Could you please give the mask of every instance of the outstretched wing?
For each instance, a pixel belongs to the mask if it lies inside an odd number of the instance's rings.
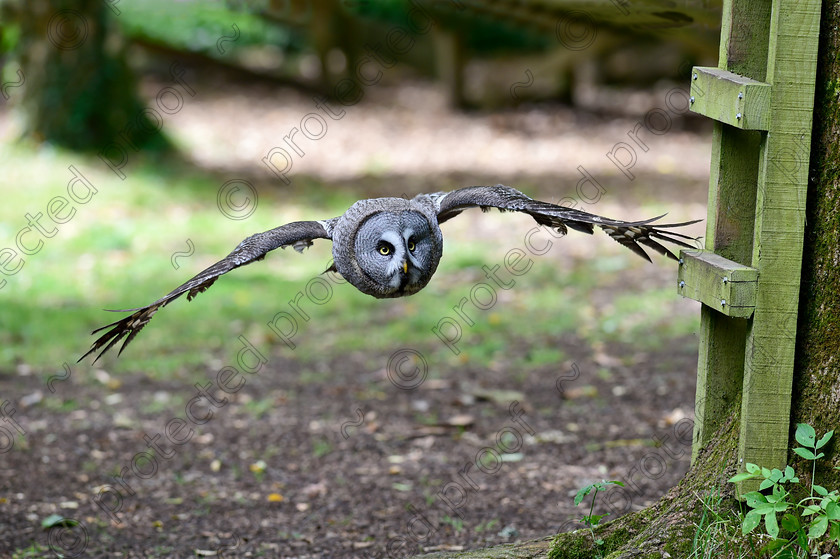
[[[291,246],[299,252],[313,244],[311,240],[319,238],[331,239],[332,228],[337,218],[325,221],[306,221],[290,223],[246,238],[225,258],[204,270],[160,299],[144,307],[133,309],[116,310],[111,312],[133,312],[129,316],[95,330],[91,334],[110,328],[95,341],[89,351],[82,356],[79,361],[102,348],[93,363],[125,336],[126,338],[119,351],[120,355],[128,344],[149,321],[158,310],[186,293],[188,301],[210,287],[218,277],[238,267],[263,259],[268,252],[277,248]]]
[[[438,193],[429,195],[438,208],[438,222],[441,223],[457,215],[467,208],[480,207],[484,212],[494,207],[502,211],[514,211],[526,213],[532,216],[538,224],[552,227],[565,234],[568,228],[592,234],[596,225],[618,242],[650,262],[650,258],[641,245],[644,245],[677,261],[677,256],[657,241],[666,241],[685,248],[698,248],[687,243],[696,238],[666,230],[692,224],[701,220],[670,224],[650,225],[663,216],[642,221],[632,222],[613,220],[578,210],[533,199],[513,188],[502,185],[469,187],[445,193]]]

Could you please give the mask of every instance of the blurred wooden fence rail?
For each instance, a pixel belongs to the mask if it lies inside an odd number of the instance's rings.
[[[561,66],[566,64],[559,98],[569,101],[575,63],[585,58],[597,58],[621,45],[615,38],[664,38],[684,45],[696,60],[696,54],[709,52],[710,36],[715,33],[720,23],[721,0],[438,0],[432,1],[408,0],[379,3],[375,0],[270,0],[262,16],[294,28],[305,35],[321,65],[320,85],[327,91],[343,78],[351,77],[367,45],[387,42],[396,25],[383,14],[398,9],[407,14],[411,48],[400,54],[400,61],[417,67],[445,84],[453,105],[466,106],[464,68],[470,58],[482,54],[469,51],[466,45],[474,35],[476,22],[515,28],[545,39]],[[343,54],[344,64],[336,64],[335,52]]]

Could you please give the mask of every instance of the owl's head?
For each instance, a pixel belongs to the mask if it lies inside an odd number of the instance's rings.
[[[412,207],[403,199],[395,207],[367,213],[358,224],[346,245],[347,250],[334,251],[336,268],[348,281],[362,292],[380,298],[391,298],[414,294],[425,287],[435,272],[442,254],[442,236],[436,220],[421,209]]]

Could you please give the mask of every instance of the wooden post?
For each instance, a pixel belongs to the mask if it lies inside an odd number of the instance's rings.
[[[757,131],[744,131],[716,121],[714,129],[705,248],[736,262],[751,263],[755,195],[757,188],[761,134]],[[695,412],[696,416],[692,458],[707,443],[720,426],[726,411],[741,393],[746,339],[746,321],[724,315],[717,310],[705,305],[701,309],[701,332]],[[769,7],[745,0],[725,0],[723,7],[719,61],[721,69],[763,81],[765,76],[767,45],[769,38]],[[702,113],[709,87],[698,86],[703,75],[692,70],[692,110]]]
[[[774,0],[771,21],[771,36],[767,75],[772,88],[769,116],[770,127],[761,144],[752,257],[752,264],[759,272],[755,314],[748,328],[739,450],[739,459],[773,467],[786,464],[801,262],[804,237],[805,213],[821,1],[814,0]]]
[[[693,458],[714,434],[736,397],[741,397],[741,426],[739,448],[739,468],[749,461],[767,467],[781,467],[787,460],[794,348],[804,227],[805,203],[821,3],[817,0],[724,0],[719,68],[695,68],[692,72],[692,110],[715,119],[706,242],[707,253],[682,255],[680,292],[704,303],[702,309]],[[738,269],[743,281],[725,289],[718,283]],[[740,485],[740,493],[754,489],[752,482]],[[721,298],[729,295],[730,308]]]
[[[463,39],[457,31],[435,26],[432,31],[434,46],[436,71],[438,79],[445,85],[449,99],[449,104],[454,107],[461,107],[465,106],[464,87],[464,71],[465,57]]]

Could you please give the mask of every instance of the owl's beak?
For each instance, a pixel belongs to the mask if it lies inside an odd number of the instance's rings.
[[[408,274],[407,273],[407,268],[408,266],[407,261],[406,259],[403,263],[402,270],[403,268],[404,273]]]

